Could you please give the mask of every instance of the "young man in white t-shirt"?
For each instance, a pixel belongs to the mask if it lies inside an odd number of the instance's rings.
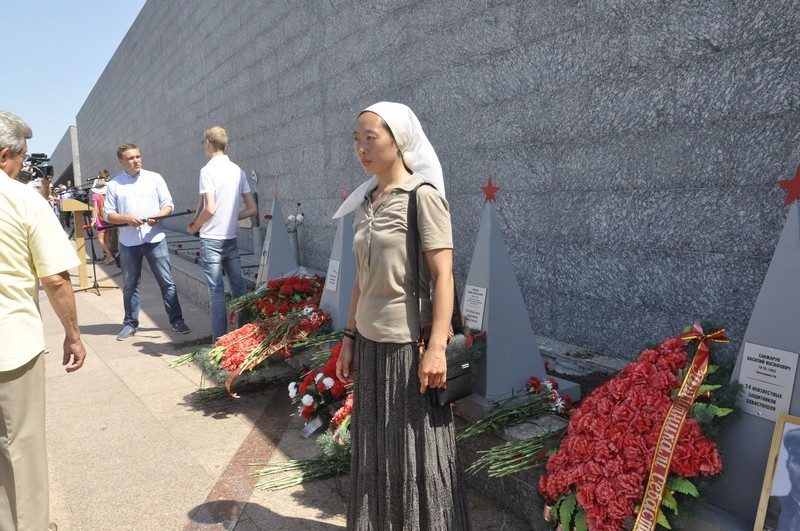
[[[204,152],[211,160],[201,169],[199,181],[199,192],[204,204],[187,228],[188,233],[200,232],[201,244],[201,256],[209,290],[213,341],[227,333],[227,309],[225,301],[225,289],[222,271],[228,276],[233,298],[244,295],[245,290],[237,241],[238,220],[257,215],[257,206],[244,173],[239,166],[232,162],[225,153],[229,137],[223,127],[215,126],[204,132],[203,143]],[[239,210],[242,199],[246,208]],[[243,324],[240,319],[239,326]]]

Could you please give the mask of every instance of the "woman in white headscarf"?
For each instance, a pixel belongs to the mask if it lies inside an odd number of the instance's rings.
[[[446,380],[445,354],[454,298],[451,225],[439,161],[416,116],[407,106],[383,101],[367,108],[358,117],[353,134],[354,150],[364,170],[373,176],[349,196],[334,217],[354,212],[354,248],[357,270],[343,346],[337,365],[337,375],[343,382],[354,382],[354,407],[351,428],[352,443],[351,484],[347,518],[349,530],[470,530],[465,489],[456,464],[452,408],[433,405],[428,396],[428,388],[444,387]],[[407,247],[407,211],[410,192],[424,181],[433,185],[417,188],[418,228],[420,239],[420,311],[416,312],[411,261]],[[422,358],[415,344],[419,330],[418,314],[420,322],[431,324],[430,340]]]

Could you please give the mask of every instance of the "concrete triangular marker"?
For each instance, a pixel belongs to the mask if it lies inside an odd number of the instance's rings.
[[[259,286],[269,280],[285,276],[298,268],[289,239],[279,201],[274,196],[271,209],[271,218],[267,223],[256,285]]]
[[[351,213],[338,219],[337,229],[333,244],[327,272],[325,285],[320,304],[321,309],[331,316],[334,331],[340,330],[346,327],[350,304],[352,291],[356,276],[356,269],[355,256],[352,250],[354,233],[353,232],[353,214]]]
[[[481,418],[490,406],[489,401],[498,401],[509,397],[513,391],[523,390],[529,377],[536,376],[544,380],[550,377],[546,372],[536,339],[508,252],[503,239],[493,201],[486,201],[462,302],[462,311],[468,326],[486,331],[486,357],[479,362],[474,383],[474,394],[458,403],[459,414],[467,418]],[[580,397],[579,385],[559,378],[559,393],[577,401]]]
[[[744,383],[752,380],[753,375],[764,383],[744,388],[741,399],[760,403],[761,415],[744,412],[738,421],[721,432],[720,446],[725,456],[724,480],[714,490],[711,502],[725,511],[746,520],[751,528],[756,516],[775,424],[770,417],[788,411],[770,411],[774,399],[776,406],[791,395],[788,413],[800,417],[800,372],[797,361],[800,350],[800,211],[796,201],[791,206],[774,253],[757,298],[742,344],[732,379]],[[756,359],[766,356],[779,356],[779,366],[786,367],[795,362],[793,378],[790,370],[764,365],[766,377],[749,369],[743,370],[745,352]],[[788,383],[782,381],[781,373],[787,377]]]

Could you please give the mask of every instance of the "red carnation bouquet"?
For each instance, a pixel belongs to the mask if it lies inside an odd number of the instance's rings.
[[[630,526],[641,505],[662,426],[690,362],[684,339],[668,338],[656,348],[644,350],[637,361],[629,364],[615,377],[607,381],[585,398],[570,419],[567,434],[547,463],[546,472],[540,479],[539,490],[546,503],[543,516],[552,526],[564,529],[616,531]],[[712,364],[679,433],[658,515],[658,526],[669,529],[674,526],[679,504],[688,504],[710,485],[709,479],[723,470],[716,443],[709,437],[717,434],[722,423],[728,424],[735,407],[738,384],[730,384],[730,367],[720,370],[720,366]]]
[[[248,324],[219,338],[208,355],[211,362],[229,372],[225,385],[229,392],[232,381],[242,372],[253,369],[269,358],[281,355],[285,360],[290,357],[294,348],[316,343],[309,337],[318,332],[322,326],[329,322],[330,318],[315,303],[308,303],[303,306],[291,309],[286,313],[277,313],[261,321]]]
[[[323,284],[320,275],[310,276],[293,276],[270,280],[255,291],[233,300],[230,304],[232,323],[236,311],[246,311],[257,319],[263,319],[278,314],[287,314],[292,310],[302,308],[310,304],[318,304],[322,294]]]

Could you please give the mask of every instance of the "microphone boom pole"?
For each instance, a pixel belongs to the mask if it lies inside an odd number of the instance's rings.
[[[182,216],[195,213],[196,210],[188,209],[184,212],[170,214],[161,216],[157,216],[146,218],[141,219],[144,224],[148,219],[160,220],[175,217]],[[107,225],[101,228],[99,226],[97,229],[102,231],[111,229],[116,228],[128,226],[125,222],[121,224],[115,224]]]

